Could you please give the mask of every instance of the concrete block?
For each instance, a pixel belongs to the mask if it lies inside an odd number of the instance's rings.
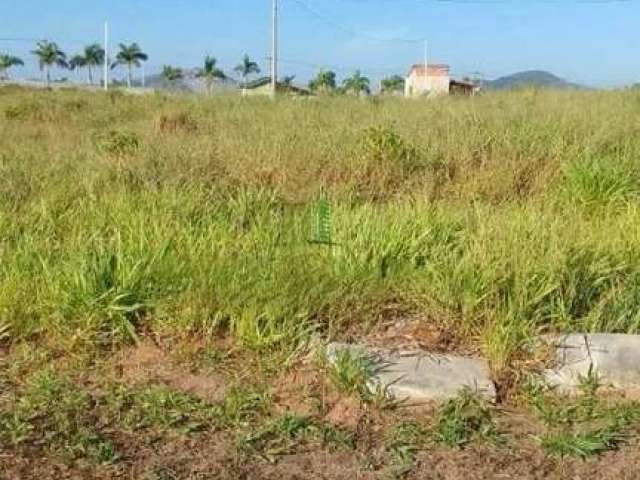
[[[432,354],[423,351],[401,352],[386,351],[360,345],[334,344],[327,346],[327,359],[333,365],[339,352],[347,350],[354,354],[366,356],[374,362],[376,371],[372,383],[386,386],[388,392],[394,399],[411,404],[418,404],[446,400],[454,397],[465,387],[492,401],[496,399],[496,388],[490,376],[489,366],[484,360],[450,355]]]
[[[577,390],[581,377],[586,377],[591,367],[599,376],[603,386],[632,393],[640,393],[640,335],[608,334],[572,334],[558,337],[547,336],[542,338],[543,342],[553,347],[556,365],[545,372],[545,378],[548,383],[563,391],[570,392]]]

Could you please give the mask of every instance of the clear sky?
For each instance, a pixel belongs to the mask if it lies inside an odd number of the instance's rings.
[[[407,41],[426,37],[429,42],[429,62],[449,63],[455,75],[463,75],[478,71],[491,78],[525,69],[546,69],[569,80],[594,86],[611,87],[640,81],[640,0],[615,1],[603,0],[280,0],[281,18],[281,74],[295,74],[299,80],[307,80],[320,65],[334,67],[341,76],[358,68],[375,80],[386,74],[405,73],[411,63],[422,62],[424,48],[420,42]],[[266,69],[270,32],[270,0],[0,0],[0,38],[46,38],[54,40],[67,52],[72,53],[88,42],[101,41],[103,20],[109,19],[114,42],[138,42],[150,56],[148,71],[158,71],[163,64],[185,67],[197,66],[206,53],[217,57],[224,68],[231,70],[244,52],[248,53]],[[0,52],[11,52],[27,58],[32,47],[30,42],[0,40]],[[26,74],[35,75],[35,63],[30,59]]]

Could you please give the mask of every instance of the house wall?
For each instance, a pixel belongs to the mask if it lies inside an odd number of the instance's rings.
[[[271,84],[266,84],[264,85],[250,89],[245,89],[244,91],[244,95],[247,96],[266,96],[271,95],[272,91],[272,89]]]
[[[405,81],[405,96],[410,97],[420,96],[426,94],[445,95],[449,94],[450,77],[447,75],[428,75],[430,76],[418,75],[414,70]]]

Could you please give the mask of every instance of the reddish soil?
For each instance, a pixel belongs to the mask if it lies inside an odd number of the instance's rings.
[[[138,479],[142,480],[271,479],[379,480],[393,478],[436,480],[506,479],[555,480],[607,479],[612,480],[640,479],[640,445],[636,440],[615,451],[585,461],[574,459],[560,460],[546,455],[534,439],[542,433],[540,424],[527,413],[514,409],[502,408],[496,416],[499,430],[509,435],[506,444],[498,447],[487,443],[473,444],[462,450],[427,445],[419,448],[413,468],[401,473],[385,447],[391,427],[403,421],[415,421],[429,428],[433,423],[433,411],[403,409],[382,412],[363,404],[356,398],[338,394],[327,384],[322,369],[305,362],[264,381],[271,386],[272,415],[287,413],[313,417],[316,422],[325,422],[353,435],[353,446],[324,445],[316,438],[298,442],[287,455],[273,456],[271,462],[257,454],[236,449],[238,435],[257,430],[261,421],[222,431],[206,431],[194,435],[148,430],[128,433],[113,427],[107,432],[120,456],[114,465],[96,466],[82,460],[67,464],[36,443],[15,447],[0,444],[0,480],[76,480]],[[132,385],[161,382],[170,388],[190,393],[212,403],[223,398],[231,376],[219,371],[210,372],[187,367],[152,342],[145,340],[141,345],[123,350],[112,363],[122,382]],[[439,347],[446,351],[459,345],[432,325],[409,323],[383,332],[387,339],[396,339],[398,348],[412,346],[433,350]]]
[[[421,316],[414,316],[382,324],[370,334],[361,340],[369,345],[400,350],[422,350],[434,353],[460,354],[471,355],[477,352],[477,348],[470,344],[468,340],[464,340],[450,328]]]
[[[174,363],[166,352],[151,342],[146,340],[138,346],[125,349],[117,362],[117,369],[126,383],[130,385],[146,384],[152,382],[165,384],[170,388],[188,393],[208,402],[214,402],[222,400],[226,392],[227,384],[225,376],[217,372],[194,373]]]
[[[394,467],[381,464],[381,454],[373,450],[365,451],[303,449],[295,454],[282,456],[274,464],[257,457],[241,457],[233,452],[232,439],[221,434],[208,437],[203,436],[191,439],[166,439],[152,444],[136,443],[133,437],[123,458],[116,466],[92,467],[77,465],[69,466],[52,457],[34,457],[25,452],[8,454],[0,452],[0,480],[68,479],[79,480],[97,479],[102,480],[119,478],[153,480],[175,479],[186,480],[217,479],[277,479],[290,480],[317,479],[336,480],[373,479],[380,480],[392,478]],[[419,453],[414,467],[403,477],[412,480],[483,480],[506,479],[539,480],[637,480],[640,476],[640,450],[637,444],[585,461],[572,459],[562,460],[547,457],[532,444],[512,448],[472,447],[462,450],[453,450],[440,448]]]

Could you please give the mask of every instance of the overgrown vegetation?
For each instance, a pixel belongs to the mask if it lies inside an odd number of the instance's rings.
[[[601,385],[597,373],[590,371],[588,375],[581,380],[581,393],[576,399],[554,394],[549,388],[534,378],[528,380],[524,389],[529,402],[539,418],[547,428],[547,432],[539,440],[543,448],[551,455],[585,458],[615,449],[624,443],[633,427],[640,423],[640,405],[633,403],[612,403],[597,394]]]
[[[463,447],[471,441],[476,438],[498,442],[500,437],[493,420],[491,408],[485,401],[469,390],[464,390],[456,397],[446,402],[439,410],[435,434],[436,441],[450,447]]]
[[[89,354],[95,363],[78,368],[78,378],[121,349],[148,338],[205,342],[223,339],[237,352],[276,360],[250,375],[267,378],[289,365],[301,345],[318,338],[343,338],[407,314],[427,319],[476,347],[489,359],[498,379],[539,333],[579,331],[640,333],[640,237],[639,92],[507,92],[471,98],[408,102],[393,98],[364,99],[329,96],[310,101],[124,95],[120,92],[42,91],[0,87],[0,439],[15,452],[32,444],[66,460],[87,459],[96,465],[117,462],[123,441],[118,435],[205,435],[233,431],[224,441],[245,453],[270,460],[310,445],[356,448],[367,465],[379,466],[376,450],[389,457],[399,477],[413,468],[427,442],[470,449],[483,440],[502,445],[496,410],[468,393],[444,405],[430,426],[403,420],[375,431],[383,445],[365,439],[376,415],[392,415],[386,392],[369,384],[374,366],[369,360],[346,355],[325,372],[332,393],[359,400],[347,429],[330,424],[318,412],[332,408],[318,391],[313,399],[325,408],[304,412],[277,411],[267,388],[235,387],[211,403],[157,382],[132,387],[117,381],[86,389],[82,378],[69,379],[46,367],[55,359]],[[545,427],[537,442],[549,455],[585,457],[626,445],[638,422],[636,405],[615,406],[588,389],[573,401],[540,387],[530,388],[527,403]],[[34,365],[22,364],[21,351],[30,345]],[[233,373],[244,379],[249,366]]]
[[[638,157],[636,92],[504,93],[469,100],[443,99],[431,103],[327,98],[320,102],[270,102],[259,100],[169,98],[161,96],[111,98],[100,93],[18,91],[0,97],[0,109],[5,112],[1,133],[0,218],[0,320],[14,340],[39,334],[93,341],[128,341],[141,329],[186,333],[230,332],[251,348],[293,347],[312,330],[337,331],[357,319],[374,319],[392,301],[482,339],[484,350],[499,370],[513,354],[538,331],[573,330],[636,332],[639,328],[637,284],[640,268],[636,245]],[[88,104],[87,109],[64,110],[71,104]],[[308,240],[331,241],[330,249]]]

